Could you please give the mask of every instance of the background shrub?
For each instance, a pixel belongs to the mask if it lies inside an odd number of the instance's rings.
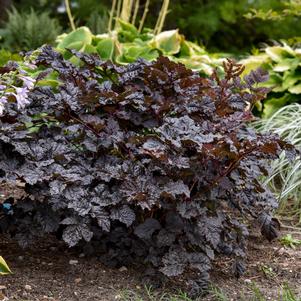
[[[32,9],[28,12],[19,12],[13,7],[8,13],[8,20],[5,24],[5,27],[0,31],[0,35],[3,40],[3,47],[10,49],[15,52],[22,50],[29,50],[37,48],[44,44],[53,44],[57,36],[60,32],[61,28],[57,20],[48,16],[50,15],[46,12],[39,13]]]

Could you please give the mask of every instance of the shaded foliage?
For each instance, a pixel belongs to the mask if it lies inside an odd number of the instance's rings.
[[[38,81],[51,72],[57,75],[58,85],[53,88],[46,86],[38,86],[29,94],[30,104],[20,111],[15,102],[7,102],[5,114],[1,117],[0,142],[0,161],[1,179],[8,182],[20,181],[24,183],[27,196],[11,201],[13,212],[0,220],[2,229],[15,235],[24,246],[30,239],[48,232],[62,232],[62,237],[70,247],[85,242],[103,252],[101,258],[105,263],[115,266],[141,261],[158,269],[167,276],[178,276],[188,269],[198,270],[199,278],[189,283],[194,293],[205,286],[209,276],[210,263],[216,253],[234,257],[234,273],[238,276],[244,271],[245,241],[248,231],[243,222],[247,220],[258,221],[263,235],[272,240],[276,235],[275,221],[270,214],[277,204],[272,194],[259,183],[259,177],[268,173],[268,159],[276,159],[283,149],[294,153],[293,148],[273,135],[256,133],[246,125],[253,118],[249,108],[266,94],[266,89],[254,87],[267,76],[261,71],[254,72],[242,82],[239,77],[243,68],[229,61],[225,64],[225,78],[221,79],[214,74],[211,78],[203,78],[185,67],[162,56],[152,63],[141,60],[127,66],[120,67],[109,62],[103,62],[96,56],[71,51],[82,61],[82,67],[75,66],[46,45],[32,63],[46,70],[37,77]]]

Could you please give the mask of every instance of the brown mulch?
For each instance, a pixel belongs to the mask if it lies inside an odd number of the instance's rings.
[[[21,249],[14,241],[2,238],[0,244],[0,255],[4,256],[14,274],[0,278],[0,300],[17,300],[44,301],[48,300],[59,301],[71,301],[75,300],[88,301],[116,301],[122,290],[128,289],[136,291],[142,291],[143,284],[141,280],[141,272],[134,269],[110,269],[99,262],[96,257],[84,257],[80,253],[68,248],[61,242],[52,237],[48,237],[26,250]],[[239,300],[242,292],[246,295],[251,294],[250,283],[255,282],[257,286],[263,292],[268,300],[278,300],[279,293],[283,284],[287,283],[297,294],[301,295],[301,249],[288,249],[281,246],[278,241],[271,243],[266,242],[260,237],[253,237],[249,243],[250,250],[248,254],[247,265],[247,273],[238,280],[233,277],[230,270],[231,262],[224,259],[216,259],[214,271],[211,276],[212,282],[219,287],[233,300]],[[176,287],[174,282],[166,289],[171,291]],[[201,300],[214,300],[214,297],[207,296]],[[79,261],[74,264],[70,264],[70,260]]]

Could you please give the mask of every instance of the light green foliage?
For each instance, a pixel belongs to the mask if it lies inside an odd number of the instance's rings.
[[[240,63],[244,64],[246,68],[244,73],[248,73],[252,69],[260,67],[269,71],[270,79],[262,85],[271,89],[271,91],[268,95],[267,99],[264,102],[263,108],[259,108],[260,112],[262,109],[262,116],[265,118],[269,117],[283,106],[293,102],[299,101],[301,98],[301,48],[297,48],[295,49],[283,42],[282,45],[268,47],[264,49],[264,51],[260,52],[241,61]]]
[[[266,184],[269,185],[273,192],[279,196],[280,206],[279,211],[288,214],[287,208],[289,200],[294,200],[293,208],[288,209],[290,213],[299,215],[299,221],[301,221],[301,160],[297,157],[292,163],[287,159],[284,154],[281,154],[279,159],[274,161],[271,165],[271,176],[266,179]],[[262,119],[255,123],[255,127],[262,132],[272,132],[279,135],[281,138],[285,139],[295,145],[297,149],[301,149],[301,105],[296,103],[284,107],[279,110],[268,119]]]
[[[253,19],[257,18],[263,20],[282,20],[287,17],[290,16],[297,16],[297,17],[301,16],[301,0],[291,0],[287,1],[279,1],[283,3],[284,9],[278,10],[269,9],[267,10],[260,9],[256,10],[257,9],[252,9],[244,16],[248,19]]]
[[[0,275],[4,275],[11,274],[11,270],[10,269],[5,261],[1,255],[0,257]]]
[[[5,49],[1,49],[0,52],[0,67],[5,65],[8,61],[20,61],[21,59],[21,58],[18,54],[12,53],[9,51]]]
[[[292,234],[286,234],[286,235],[280,238],[280,243],[284,246],[289,247],[293,249],[297,248],[296,247],[301,245],[301,240],[293,238]]]
[[[140,34],[135,26],[129,23],[119,20],[119,25],[116,30],[106,34],[96,35],[92,34],[89,28],[85,27],[81,27],[71,33],[62,35],[57,38],[57,48],[64,54],[65,58],[71,59],[71,61],[76,62],[75,58],[70,58],[70,53],[64,49],[69,48],[90,53],[98,53],[103,60],[110,59],[120,64],[126,64],[131,63],[141,58],[151,61],[156,59],[160,55],[164,55],[177,62],[183,63],[194,70],[203,72],[205,74],[211,74],[214,68],[221,65],[221,59],[217,56],[211,56],[201,47],[194,43],[186,41],[182,35],[176,30],[164,31],[155,36],[151,30],[145,29]]]
[[[0,30],[0,35],[3,41],[2,46],[12,50],[14,52],[21,50],[27,50],[34,49],[46,43],[51,44],[55,41],[56,36],[60,33],[60,27],[57,20],[50,17],[47,12],[38,13],[32,9],[28,12],[25,11],[19,12],[14,8],[8,13],[8,20],[4,28]]]

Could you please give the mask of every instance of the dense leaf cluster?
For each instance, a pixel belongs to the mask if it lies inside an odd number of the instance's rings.
[[[26,197],[5,200],[13,205],[13,213],[0,220],[2,230],[12,232],[24,245],[33,237],[62,230],[62,239],[71,247],[86,241],[102,250],[102,260],[110,265],[127,264],[141,260],[168,276],[177,276],[191,268],[199,271],[201,287],[207,280],[211,261],[217,253],[235,258],[235,274],[243,273],[243,259],[245,252],[245,241],[248,231],[244,222],[257,220],[264,235],[271,240],[277,235],[277,223],[269,214],[276,205],[275,197],[259,183],[260,176],[268,174],[268,159],[275,159],[284,148],[292,152],[291,146],[272,135],[255,133],[246,123],[252,119],[251,106],[265,95],[265,89],[255,87],[257,82],[264,80],[267,75],[259,71],[251,72],[242,83],[240,79],[241,67],[230,62],[225,64],[225,79],[220,79],[215,75],[210,78],[203,78],[190,70],[163,57],[152,63],[141,60],[124,67],[101,61],[98,57],[72,51],[83,63],[78,68],[46,45],[33,63],[44,70],[37,78],[38,81],[51,72],[58,77],[56,87],[38,86],[29,94],[30,104],[20,111],[14,102],[8,102],[5,114],[1,117],[0,140],[0,179],[10,183],[16,181],[25,185]]]

